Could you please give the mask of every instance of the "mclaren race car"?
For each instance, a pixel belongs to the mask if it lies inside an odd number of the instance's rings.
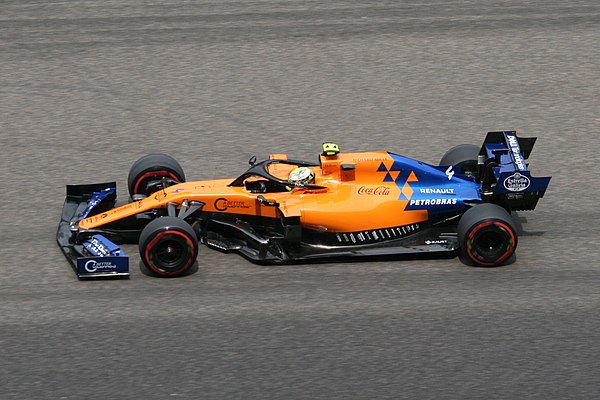
[[[489,132],[482,146],[462,145],[451,148],[436,166],[389,152],[343,153],[335,143],[325,143],[317,163],[288,159],[285,154],[274,154],[259,163],[254,156],[249,161],[250,167],[237,178],[187,182],[179,162],[165,154],[150,154],[142,157],[132,165],[128,178],[129,202],[116,207],[116,183],[68,185],[62,217],[57,234],[57,242],[80,278],[129,276],[128,258],[120,247],[120,243],[138,243],[141,260],[155,275],[169,277],[182,275],[196,262],[200,243],[222,252],[236,252],[256,263],[278,264],[352,258],[364,259],[410,255],[426,256],[459,254],[466,264],[489,267],[506,264],[517,248],[517,230],[510,213],[516,210],[533,210],[548,187],[550,177],[532,177],[526,162],[537,138],[519,138],[514,131]]]

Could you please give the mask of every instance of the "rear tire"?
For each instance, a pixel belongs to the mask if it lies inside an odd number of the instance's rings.
[[[161,277],[175,277],[183,274],[195,263],[198,253],[198,242],[197,237],[192,227],[185,221],[176,217],[167,216],[156,219],[149,223],[143,230],[140,236],[139,243],[139,250],[142,261],[152,272]]]
[[[183,169],[177,161],[172,157],[166,154],[160,153],[146,155],[137,160],[131,167],[128,177],[128,188],[130,196],[139,195],[147,196],[167,186],[185,182],[185,175]]]
[[[477,171],[478,156],[480,151],[480,147],[470,144],[461,144],[450,149],[446,152],[440,161],[439,166],[453,166],[460,167],[465,175],[476,177]]]
[[[501,265],[513,255],[517,247],[518,239],[514,222],[506,210],[495,204],[485,203],[474,206],[465,212],[458,223],[458,235],[461,252],[465,259],[477,266],[486,267],[493,267]]]

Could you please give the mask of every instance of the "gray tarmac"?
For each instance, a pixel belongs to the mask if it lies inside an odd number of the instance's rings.
[[[5,0],[0,3],[0,227],[0,398],[5,399],[470,399],[596,399],[600,394],[599,150],[600,146],[600,3],[593,1],[281,1],[51,1]],[[551,186],[536,211],[519,213],[524,230],[514,264],[494,269],[469,268],[456,259],[328,264],[275,267],[253,265],[239,256],[201,249],[198,272],[179,279],[156,279],[141,272],[136,246],[124,246],[131,257],[132,279],[123,281],[79,282],[54,242],[66,184],[116,180],[124,201],[128,168],[136,158],[148,151],[165,151],[179,159],[190,179],[233,177],[244,171],[249,157],[285,151],[295,158],[314,160],[323,140],[336,141],[345,151],[388,150],[436,164],[447,148],[460,143],[481,143],[487,130],[516,129],[522,135],[539,137],[530,165],[535,175],[553,175]]]

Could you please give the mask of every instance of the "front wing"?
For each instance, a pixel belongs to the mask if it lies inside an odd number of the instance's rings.
[[[110,183],[83,185],[68,185],[66,198],[63,208],[62,216],[57,232],[57,243],[80,279],[99,278],[124,278],[129,277],[129,259],[119,247],[105,236],[98,232],[90,232],[83,236],[79,236],[79,230],[75,228],[76,223],[81,219],[89,215],[99,213],[114,206],[116,195],[116,187],[115,182]]]

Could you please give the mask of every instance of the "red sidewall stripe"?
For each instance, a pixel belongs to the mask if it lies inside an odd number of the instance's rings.
[[[192,263],[194,252],[194,244],[187,235],[181,232],[173,230],[167,230],[158,233],[146,246],[145,257],[148,266],[155,272],[160,275],[175,275],[181,273],[187,269]],[[189,245],[192,250],[192,255],[187,262],[183,267],[175,271],[170,272],[166,272],[161,270],[152,264],[149,256],[150,252],[155,245],[159,242],[161,238],[165,237],[167,235],[176,235],[182,237],[187,241]]]
[[[139,186],[143,180],[152,177],[168,176],[179,182],[180,180],[176,175],[169,171],[165,170],[161,170],[159,171],[153,171],[147,172],[140,177],[139,177],[134,186],[134,194],[136,194]]]
[[[514,251],[515,246],[516,242],[516,238],[514,234],[512,229],[507,225],[499,221],[488,221],[478,225],[470,232],[469,236],[469,240],[472,240],[476,232],[485,227],[492,225],[496,225],[504,230],[509,233],[513,245],[509,247],[502,256],[498,258],[495,262],[484,262],[478,259],[472,254],[471,250],[467,244],[467,253],[472,260],[477,263],[484,266],[494,266],[499,264],[507,259]]]

